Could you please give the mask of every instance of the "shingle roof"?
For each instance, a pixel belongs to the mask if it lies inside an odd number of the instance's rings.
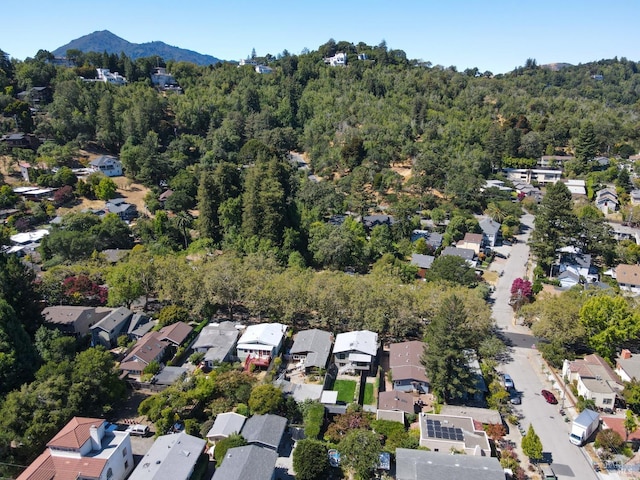
[[[501,227],[501,224],[497,222],[490,218],[485,218],[479,222],[479,226],[486,235],[494,235],[498,233]]]
[[[159,338],[168,341],[177,345],[181,345],[186,339],[193,330],[193,328],[185,323],[181,321],[164,327],[159,331]]]
[[[453,256],[457,256],[462,258],[466,260],[472,261],[475,256],[475,252],[471,249],[461,248],[457,248],[452,246],[448,246],[441,252],[441,256],[449,255]]]
[[[158,437],[150,449],[142,459],[128,480],[184,480],[188,479],[206,444],[205,440],[181,432],[176,434],[165,435]]]
[[[635,265],[621,264],[617,266],[615,271],[616,275],[616,280],[620,283],[636,286],[640,286],[640,265]]]
[[[275,451],[254,445],[246,445],[248,446],[237,447],[229,449],[226,454],[221,466],[216,470],[212,480],[272,480],[276,463],[278,456]]]
[[[121,307],[114,310],[105,317],[99,322],[92,327],[92,329],[101,329],[110,332],[119,326],[127,321],[133,314],[130,310],[124,307]]]
[[[123,364],[133,361],[137,358],[146,364],[148,364],[156,358],[167,348],[168,344],[165,340],[161,340],[158,332],[149,332],[142,337],[136,344],[131,351],[123,361]]]
[[[247,417],[234,412],[227,412],[225,413],[218,414],[213,425],[207,434],[207,438],[214,437],[227,437],[234,433],[240,433]]]
[[[285,430],[287,423],[286,418],[271,414],[254,415],[247,420],[243,426],[241,434],[249,444],[254,443],[263,445],[277,450]]]
[[[308,353],[305,362],[305,367],[318,367],[323,368],[326,366],[327,360],[330,354],[332,342],[331,339],[331,333],[316,329],[300,331],[296,336],[290,352],[291,354]]]
[[[413,253],[411,259],[411,264],[424,269],[429,269],[433,263],[435,257],[431,255],[428,255]]]
[[[378,409],[383,410],[398,410],[413,414],[415,413],[414,398],[412,394],[406,392],[396,391],[379,392],[378,405]]]

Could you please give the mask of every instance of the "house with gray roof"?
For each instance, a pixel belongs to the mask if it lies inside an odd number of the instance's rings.
[[[445,247],[441,253],[441,256],[445,256],[447,255],[460,257],[467,261],[471,268],[475,268],[476,264],[474,259],[476,255],[475,251],[471,249],[465,248],[458,248],[453,246]]]
[[[396,448],[396,480],[458,480],[462,479],[485,480],[505,480],[505,473],[498,459],[494,457],[481,457],[466,455],[452,455],[430,451]]]
[[[132,311],[124,307],[119,307],[111,312],[96,324],[91,327],[92,343],[94,346],[101,345],[108,349],[115,347],[117,343],[117,338],[122,334],[126,334],[129,323],[133,315]]]
[[[188,480],[193,473],[196,463],[203,452],[207,441],[182,432],[175,434],[165,435],[158,437],[150,449],[142,459],[129,478],[129,480]]]
[[[123,174],[121,162],[115,157],[106,155],[101,155],[90,162],[90,166],[96,171],[100,171],[105,175],[109,177],[113,177],[120,176]]]
[[[425,343],[418,341],[409,341],[405,342],[391,344],[389,350],[389,366],[393,383],[393,391],[429,393],[429,380],[426,375],[425,368],[421,361],[421,358],[425,348]]]
[[[493,247],[497,244],[500,234],[501,224],[497,222],[492,219],[487,217],[480,221],[479,224],[480,228],[482,231],[484,243],[488,246]]]
[[[203,361],[208,368],[212,368],[216,362],[219,363],[233,361],[237,340],[240,333],[232,322],[225,321],[220,323],[211,323],[204,327],[192,345],[192,349],[196,352],[204,353],[205,356]]]
[[[287,424],[287,419],[277,415],[269,414],[263,415],[254,415],[246,421],[242,429],[241,434],[249,444],[253,444],[277,451],[283,437]]]
[[[185,367],[171,366],[165,366],[162,370],[153,377],[151,381],[154,385],[165,387],[172,385],[180,380],[186,376],[189,370],[189,369]]]
[[[433,232],[429,230],[416,229],[412,231],[411,236],[411,241],[414,242],[418,240],[419,238],[423,238],[429,247],[430,246],[434,250],[436,250],[442,246],[443,239],[443,235],[437,232]]]
[[[240,433],[247,418],[243,415],[233,412],[228,412],[224,413],[221,413],[217,415],[213,425],[206,436],[209,441],[214,444],[223,439],[226,438],[235,433]]]
[[[105,207],[105,213],[112,213],[116,215],[123,220],[131,220],[137,217],[138,215],[137,209],[135,205],[127,203],[124,199],[120,198],[118,199],[113,199],[106,202]]]
[[[245,446],[232,448],[227,451],[221,466],[217,468],[211,480],[273,480],[275,477],[275,466],[278,456],[275,451],[254,445]]]
[[[326,368],[332,345],[332,337],[331,333],[317,329],[299,331],[295,338],[290,353],[294,361],[298,361],[303,363],[305,371],[309,372],[312,369],[322,369]]]
[[[411,264],[418,267],[418,271],[417,275],[421,278],[425,278],[426,272],[432,265],[435,258],[434,256],[421,254],[413,253],[411,259]]]
[[[91,327],[100,321],[111,312],[111,309],[79,306],[57,305],[45,308],[42,313],[45,323],[58,329],[63,333],[80,337],[89,334]]]

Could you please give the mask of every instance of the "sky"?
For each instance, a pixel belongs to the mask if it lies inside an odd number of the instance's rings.
[[[393,0],[325,0],[313,2],[308,0],[172,0],[112,0],[105,2],[90,0],[33,0],[28,3],[28,12],[4,20],[0,29],[0,49],[19,60],[34,56],[41,49],[52,51],[80,37],[99,30],[107,30],[132,43],[143,43],[157,40],[225,60],[237,60],[248,57],[254,48],[258,56],[275,55],[285,50],[297,55],[305,48],[315,50],[330,39],[375,45],[385,40],[388,48],[404,50],[409,59],[419,59],[447,67],[454,65],[460,70],[476,67],[482,72],[505,73],[533,58],[539,65],[558,62],[575,64],[616,57],[640,61],[640,36],[637,31],[640,6],[639,0],[540,0],[533,2],[518,0]]]

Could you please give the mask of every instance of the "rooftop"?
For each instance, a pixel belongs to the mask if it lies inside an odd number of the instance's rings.
[[[463,479],[484,480],[505,480],[505,473],[496,457],[484,457],[465,455],[449,455],[437,452],[399,448],[396,451],[396,464],[397,468],[396,475],[396,480],[429,480],[433,479],[444,480],[459,480]]]
[[[353,351],[361,352],[372,356],[376,356],[378,347],[378,334],[367,330],[363,330],[361,331],[354,331],[338,334],[336,337],[333,354]]]

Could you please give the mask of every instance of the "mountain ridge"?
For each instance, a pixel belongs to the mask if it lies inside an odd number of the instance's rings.
[[[76,49],[85,53],[90,52],[96,52],[101,53],[105,51],[110,54],[119,54],[123,52],[133,60],[144,57],[159,56],[165,61],[169,60],[190,62],[200,65],[209,65],[223,61],[215,57],[179,47],[169,45],[161,41],[154,41],[137,44],[128,41],[114,34],[108,30],[102,30],[85,35],[71,41],[67,44],[57,48],[52,52],[55,56],[62,57],[66,55],[67,50]]]

